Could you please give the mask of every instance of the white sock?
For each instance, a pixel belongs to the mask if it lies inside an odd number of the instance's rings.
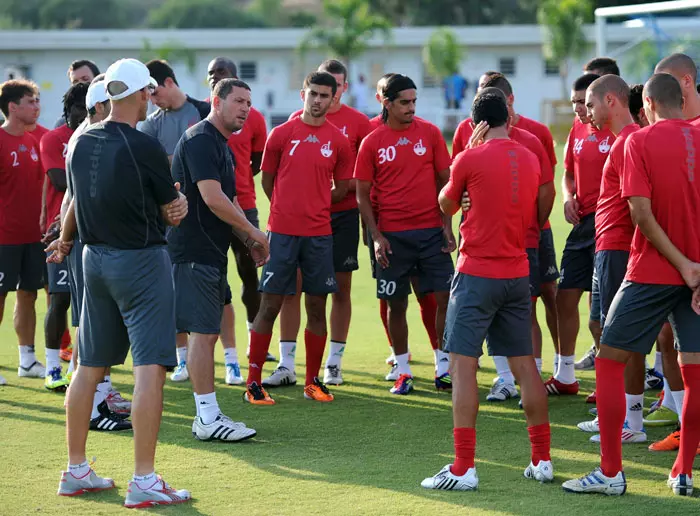
[[[104,382],[102,383],[106,384],[106,388],[107,392],[108,392],[114,389],[113,388],[110,375],[106,375],[105,377],[104,375]]]
[[[637,395],[625,394],[626,402],[626,420],[630,429],[638,432],[643,430],[643,394]]]
[[[515,382],[514,378],[510,369],[507,358],[502,356],[492,356],[495,365],[497,376],[502,379],[506,383],[510,384],[514,384]]]
[[[237,350],[237,348],[225,348],[224,351],[225,363],[226,365],[231,364],[238,364],[239,362]]]
[[[280,354],[280,358],[279,367],[284,367],[291,371],[295,371],[295,363],[296,341],[280,341],[279,346]]]
[[[434,351],[435,355],[436,377],[439,377],[449,372],[449,368],[450,362],[449,357],[449,353],[436,349]]]
[[[575,369],[574,367],[575,355],[567,356],[562,355],[560,358],[559,367],[555,378],[559,381],[565,384],[571,384],[576,382]]]
[[[176,350],[178,364],[182,362],[187,362],[188,346],[183,346],[185,347],[178,347]]]
[[[247,321],[246,322],[247,330],[248,334],[248,338],[247,355],[251,354],[250,353],[251,345],[251,332],[253,328],[253,322]]]
[[[154,471],[152,473],[142,476],[133,475],[133,481],[137,484],[139,488],[143,489],[147,489],[153,486],[157,481],[157,477]]]
[[[36,360],[35,350],[34,346],[24,346],[20,345],[19,350],[20,366],[24,368],[28,368],[32,366]]]
[[[657,351],[655,356],[654,369],[663,375],[663,366],[662,353]]]
[[[216,392],[205,394],[194,394],[195,402],[197,406],[198,412],[203,424],[207,425],[212,423],[220,413],[220,410],[216,398]]]
[[[671,392],[677,411],[679,423],[682,425],[682,415],[684,398],[685,390],[679,391],[671,391]]]
[[[86,461],[81,464],[74,465],[69,463],[68,466],[68,472],[76,478],[82,478],[86,476],[90,471],[90,467],[88,461]]]
[[[557,373],[558,372],[559,364],[561,360],[561,355],[555,352],[554,357],[553,365],[553,369],[552,373],[555,377]]]
[[[406,374],[413,376],[409,364],[409,353],[405,353],[401,355],[395,355],[398,371],[399,375]]]
[[[542,358],[535,358],[535,361],[538,372],[540,375],[542,372]]]
[[[341,367],[343,356],[346,344],[345,342],[333,341],[332,339],[330,342],[330,349],[325,366],[326,368],[332,366]]]
[[[98,384],[96,391],[93,398],[93,406],[91,415],[91,419],[97,418],[100,414],[98,409],[98,405],[103,402],[106,398],[107,392],[99,387],[104,384],[100,383],[102,384]]]
[[[667,408],[677,414],[677,411],[670,386],[667,380],[664,377],[663,395],[663,399],[660,406]]]
[[[49,349],[45,349],[46,363],[46,371],[47,375],[53,369],[57,367],[60,368],[61,364],[59,354],[60,350],[56,349]]]

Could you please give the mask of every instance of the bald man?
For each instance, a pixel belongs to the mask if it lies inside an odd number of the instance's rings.
[[[672,75],[679,83],[681,88],[684,103],[683,108],[683,113],[685,120],[694,125],[700,125],[700,95],[697,90],[696,86],[697,78],[697,67],[693,60],[689,56],[679,53],[675,53],[661,60],[655,67],[655,73],[664,73]]]

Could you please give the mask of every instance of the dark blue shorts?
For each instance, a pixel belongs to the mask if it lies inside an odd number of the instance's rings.
[[[539,297],[541,292],[541,285],[539,255],[539,249],[535,248],[526,249],[529,265],[529,281],[530,297]]]
[[[551,228],[541,230],[540,234],[539,251],[538,257],[540,270],[540,280],[541,284],[545,284],[555,282],[559,277],[559,271],[557,265],[557,257]]]
[[[177,364],[175,338],[175,296],[170,258],[166,246],[161,246],[135,250],[123,250],[102,246],[86,245],[83,253],[84,297],[79,332],[79,353],[81,365],[92,367],[107,367],[124,363],[130,348],[134,366],[159,365],[171,368]]]
[[[229,284],[227,282],[226,287],[224,305],[228,305],[232,303],[232,292]]]
[[[173,267],[173,279],[175,284],[176,328],[178,333],[220,334],[221,329],[221,320],[225,303],[228,286],[225,273],[217,267],[195,263],[175,263]]]
[[[32,244],[10,245],[0,245],[0,294],[18,290],[33,292],[42,289],[45,284],[46,255],[44,250],[45,246],[41,242]]]
[[[377,283],[377,298],[382,299],[405,298],[411,293],[411,277],[416,276],[420,287],[420,293],[415,293],[422,295],[433,292],[446,292],[450,290],[450,286],[454,273],[454,267],[450,254],[441,251],[445,244],[442,228],[431,228],[398,232],[388,232],[382,233],[389,242],[392,252],[389,256],[389,267],[383,269],[377,262],[375,266]]]
[[[580,289],[586,291],[592,291],[595,248],[595,229],[594,214],[589,214],[581,219],[579,224],[574,227],[567,238],[561,261],[561,271],[558,289]]]
[[[614,297],[624,280],[626,274],[629,255],[629,251],[611,250],[596,251],[595,258],[595,265],[593,281],[590,320],[600,321],[602,327],[603,326]]]
[[[333,254],[334,268],[335,272],[351,272],[359,269],[358,254],[360,225],[359,216],[359,209],[353,209],[331,214],[331,224],[333,236]]]
[[[69,293],[71,292],[69,279],[68,264],[66,260],[59,264],[53,263],[47,263],[47,280],[49,294]],[[50,255],[47,252],[47,257]]]
[[[527,277],[512,279],[494,279],[466,275],[458,272],[453,280],[446,317],[444,340],[444,351],[477,358],[481,356],[484,339],[486,339],[489,355],[511,357],[532,355],[531,324],[531,304]]]
[[[337,291],[337,285],[333,263],[333,239],[332,235],[322,236],[292,236],[272,232],[268,232],[268,237],[270,244],[270,260],[263,268],[259,288],[260,292],[281,295],[296,295],[296,288],[297,270],[301,269],[302,279],[302,292],[311,295],[326,295]]]
[[[677,349],[682,352],[700,352],[700,316],[695,313],[691,306],[692,292],[687,286],[675,286],[644,284],[635,283],[625,280],[613,300],[603,330],[601,343],[617,348],[646,355],[650,352],[665,322],[670,322],[673,330]]]
[[[73,247],[66,259],[68,266],[70,290],[71,294],[71,318],[73,327],[78,327],[82,310],[82,306],[84,294],[84,282],[82,260],[83,246],[79,239],[75,237]]]

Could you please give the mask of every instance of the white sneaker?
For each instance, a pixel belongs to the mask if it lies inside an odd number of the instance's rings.
[[[205,426],[200,417],[195,417],[192,427],[192,433],[195,438],[202,441],[210,441],[215,440],[227,442],[236,442],[250,439],[256,435],[255,429],[247,428],[245,424],[240,422],[235,422],[220,412],[217,418],[211,423]]]
[[[392,353],[385,359],[385,363],[388,365],[392,365],[393,366],[395,362],[395,357],[394,353]]]
[[[133,480],[129,482],[124,506],[127,508],[148,508],[161,505],[170,505],[188,502],[191,498],[191,493],[187,490],[176,490],[172,488],[158,474],[156,483],[149,487],[144,489],[139,486]]]
[[[189,380],[189,375],[186,362],[182,360],[178,365],[175,370],[170,377],[171,381],[176,382],[183,382]]]
[[[596,433],[600,432],[599,427],[598,417],[596,417],[592,420],[582,422],[577,424],[577,426],[581,431],[592,433]]]
[[[595,358],[597,351],[594,343],[587,352],[579,361],[575,362],[574,366],[575,370],[595,370]]]
[[[36,361],[26,369],[20,365],[18,368],[18,376],[22,377],[45,378],[46,374],[44,365],[37,361]]]
[[[588,475],[580,478],[567,481],[562,484],[562,488],[567,492],[580,493],[601,493],[599,494],[622,496],[626,491],[626,479],[623,471],[618,472],[615,477],[606,477],[602,472],[600,468],[597,468]]]
[[[385,380],[388,381],[395,382],[399,377],[400,376],[398,366],[397,364],[393,364],[391,369],[389,373],[385,376]]]
[[[239,363],[233,364],[226,364],[226,374],[225,383],[229,385],[243,385],[244,381],[241,375]]]
[[[525,469],[524,474],[525,478],[531,478],[540,482],[541,483],[552,482],[554,478],[554,473],[551,461],[541,461],[535,467],[531,461],[530,465]]]
[[[424,479],[421,483],[421,487],[428,489],[445,490],[472,491],[478,489],[478,477],[475,468],[471,468],[462,476],[457,476],[451,473],[450,469],[451,464],[442,468],[435,476]]]
[[[6,385],[7,383],[6,379],[1,375],[0,376],[0,385]]]
[[[626,422],[622,429],[621,440],[622,444],[626,444],[643,443],[647,441],[647,435],[644,430],[640,431],[634,431],[630,429]],[[596,434],[591,437],[589,441],[596,443],[600,443],[600,434]]]
[[[513,383],[506,383],[502,378],[498,377],[495,381],[486,399],[492,402],[501,402],[513,398],[518,398],[519,396],[517,389]]]
[[[323,383],[329,385],[343,385],[343,380],[342,373],[339,366],[332,365],[325,368],[324,374],[324,378]]]
[[[675,495],[682,496],[692,496],[693,488],[693,478],[685,474],[680,474],[674,478],[670,472],[667,482],[667,486],[671,488]]]
[[[113,479],[100,477],[91,469],[90,469],[87,475],[80,478],[73,476],[69,471],[61,471],[61,478],[57,494],[60,496],[76,496],[91,492],[96,492],[111,489],[115,487]]]
[[[263,387],[268,387],[291,386],[297,383],[296,373],[283,366],[278,366],[270,376],[262,381]]]

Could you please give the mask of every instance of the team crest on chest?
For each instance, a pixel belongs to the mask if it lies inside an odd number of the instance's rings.
[[[30,156],[33,161],[36,162],[38,161],[38,155],[34,147],[32,147],[30,151]]]
[[[610,147],[609,141],[610,137],[606,137],[605,139],[600,142],[598,148],[600,153],[607,154],[610,150],[611,145]]]
[[[419,156],[423,156],[426,152],[428,150],[424,146],[422,142],[422,139],[419,139],[418,143],[415,144],[413,148],[414,153]]]
[[[329,141],[321,147],[321,153],[323,157],[328,158],[333,154],[333,150],[331,148],[331,142]]]

